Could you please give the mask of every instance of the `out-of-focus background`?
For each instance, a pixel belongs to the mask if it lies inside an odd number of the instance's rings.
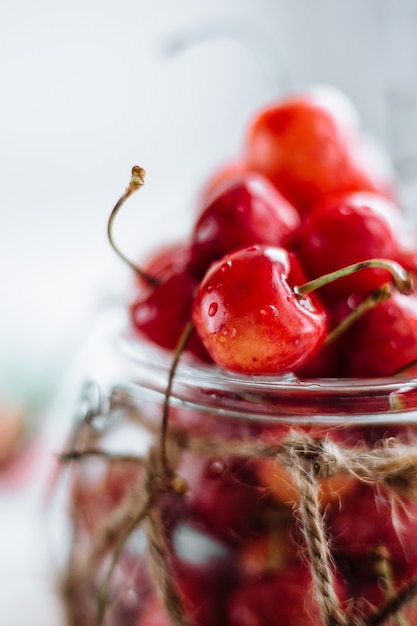
[[[331,84],[343,90],[357,107],[364,127],[393,155],[397,167],[416,147],[417,4],[412,0],[314,0],[213,0],[209,3],[160,0],[74,0],[65,3],[54,0],[1,0],[0,11],[0,440],[6,437],[8,418],[19,414],[32,433],[38,431],[74,359],[94,327],[103,301],[120,293],[128,284],[127,272],[106,241],[106,222],[111,208],[128,183],[131,166],[138,163],[147,169],[146,186],[126,206],[117,226],[117,238],[127,255],[139,257],[156,241],[171,238],[185,231],[199,188],[213,169],[239,151],[245,126],[257,108],[288,91],[319,84]],[[38,572],[27,563],[25,582],[13,588],[3,585],[11,569],[24,568],[24,556],[36,540],[24,532],[9,548],[0,570],[0,621],[11,626],[46,624],[52,610],[45,580],[43,592],[33,591],[30,576]],[[4,512],[0,533],[25,529],[25,504],[11,513],[16,490],[3,477]],[[411,183],[403,171],[405,199]],[[38,608],[29,619],[31,603]]]

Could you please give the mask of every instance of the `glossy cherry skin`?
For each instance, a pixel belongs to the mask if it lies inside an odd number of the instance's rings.
[[[395,292],[390,299],[380,304],[368,312],[354,324],[346,336],[343,374],[348,377],[362,377],[366,378],[390,376],[395,374],[401,369],[417,359],[417,295],[413,294],[406,296]],[[417,373],[417,365],[407,371],[411,377]]]
[[[145,261],[144,266],[145,272],[154,277],[159,281],[163,281],[163,279],[174,271],[180,271],[187,266],[190,260],[190,249],[188,241],[177,241],[166,245],[157,247]],[[141,278],[139,276],[139,283],[142,284]]]
[[[159,255],[155,256],[145,269],[158,279],[157,286],[146,286],[141,288],[138,295],[130,307],[130,315],[133,327],[152,342],[168,350],[175,350],[179,339],[186,325],[190,321],[193,299],[199,283],[191,271],[189,265],[189,249],[180,245],[171,248],[162,250]],[[198,336],[194,333],[187,344],[186,351],[191,353],[202,361],[211,361],[209,356]]]
[[[190,265],[201,277],[212,262],[219,259],[229,252],[255,244],[269,244],[284,247],[290,236],[300,224],[300,217],[296,210],[263,175],[246,173],[225,187],[204,209],[196,222],[192,236]]]
[[[345,336],[346,332],[342,332],[341,335],[329,343],[324,343],[316,353],[298,368],[293,372],[301,379],[324,378],[336,378],[340,376],[342,370]],[[331,306],[327,305],[326,310],[329,333],[340,325],[343,320],[351,314],[353,309],[358,305],[363,298],[356,298],[353,297],[336,301]]]
[[[337,194],[360,190],[378,191],[387,189],[385,183],[381,184],[363,162],[361,151],[359,130],[348,116],[339,114],[338,108],[320,95],[313,92],[281,100],[260,112],[248,126],[244,151],[248,167],[267,176],[288,199],[292,203],[304,214],[309,211],[324,198]]]
[[[226,256],[211,266],[201,283],[193,305],[193,320],[198,333],[213,360],[223,368],[240,373],[265,375],[287,373],[297,367],[318,349],[324,338],[326,330],[326,316],[324,310],[315,298],[298,296],[294,293],[293,286],[304,282],[304,276],[296,260],[285,249],[268,246],[252,246]]]
[[[401,258],[401,241],[405,227],[402,214],[393,202],[381,195],[367,192],[355,192],[319,205],[310,214],[295,234],[292,244],[309,278],[315,278],[357,262],[375,258],[382,258],[397,260]],[[378,269],[366,269],[330,283],[320,290],[320,294],[325,300],[346,299],[352,294],[368,295],[373,289],[390,280],[389,271]]]

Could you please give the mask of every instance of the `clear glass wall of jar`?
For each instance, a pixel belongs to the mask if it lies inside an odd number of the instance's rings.
[[[288,376],[278,379],[235,376],[182,359],[175,374],[169,402],[166,446],[161,446],[161,423],[172,356],[144,343],[135,342],[118,331],[118,322],[110,331],[111,372],[105,381],[92,378],[84,386],[78,423],[63,452],[61,467],[70,534],[69,547],[60,580],[70,626],[215,626],[274,626],[395,624],[413,626],[417,618],[417,379],[399,378],[375,380],[324,380],[304,381]]]

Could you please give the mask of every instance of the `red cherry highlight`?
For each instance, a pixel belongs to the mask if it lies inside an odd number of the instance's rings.
[[[344,196],[319,206],[309,215],[295,235],[293,241],[293,246],[310,279],[315,278],[352,264],[372,258],[382,258],[396,260],[401,257],[401,242],[405,228],[402,214],[396,205],[386,198],[378,194],[359,192]],[[353,294],[366,295],[390,279],[388,272],[380,268],[370,268],[355,275],[347,276],[324,287],[320,295],[327,300],[344,299]]]
[[[303,282],[303,274],[296,260],[285,249],[268,246],[253,246],[232,253],[211,266],[201,283],[194,302],[192,316],[197,331],[213,360],[223,368],[237,372],[262,375],[287,373],[299,366],[318,349],[324,340],[326,329],[326,314],[315,298],[297,295],[292,288],[293,284]]]
[[[290,236],[300,224],[300,217],[296,210],[263,175],[246,173],[224,188],[205,208],[195,224],[192,239],[190,265],[199,275],[203,275],[212,262],[219,259],[229,252],[256,244],[269,244],[284,247]]]
[[[387,185],[374,181],[371,172],[367,172],[363,157],[360,153],[359,130],[355,123],[354,116],[346,112],[347,106],[339,106],[340,97],[330,99],[312,91],[302,96],[284,99],[271,106],[267,107],[256,116],[248,127],[244,151],[248,168],[261,173],[268,177],[287,198],[304,214],[308,213],[314,206],[325,198],[347,192],[365,190],[374,191],[386,189]]]

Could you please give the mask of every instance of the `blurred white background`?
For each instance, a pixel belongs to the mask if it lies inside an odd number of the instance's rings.
[[[129,202],[118,222],[116,237],[128,256],[138,257],[156,241],[173,236],[184,229],[200,185],[214,167],[239,151],[244,126],[257,108],[288,90],[319,83],[335,85],[347,93],[359,111],[364,127],[401,158],[404,141],[417,141],[417,127],[402,129],[389,104],[393,93],[406,94],[415,90],[417,59],[417,3],[411,0],[214,0],[205,3],[188,0],[73,0],[69,3],[55,0],[0,0],[0,403],[9,399],[23,402],[32,416],[48,405],[70,364],[92,328],[101,300],[125,288],[128,273],[106,242],[106,222],[111,208],[128,183],[131,166],[138,163],[147,169],[146,186]],[[27,619],[35,592],[24,603],[17,588],[14,596],[0,603],[0,610],[8,604],[7,626],[47,624],[48,601],[36,590],[37,610]],[[201,43],[169,57],[166,52],[169,42],[195,36]],[[22,562],[34,540],[30,534],[20,550]],[[9,563],[16,555],[9,549]]]

